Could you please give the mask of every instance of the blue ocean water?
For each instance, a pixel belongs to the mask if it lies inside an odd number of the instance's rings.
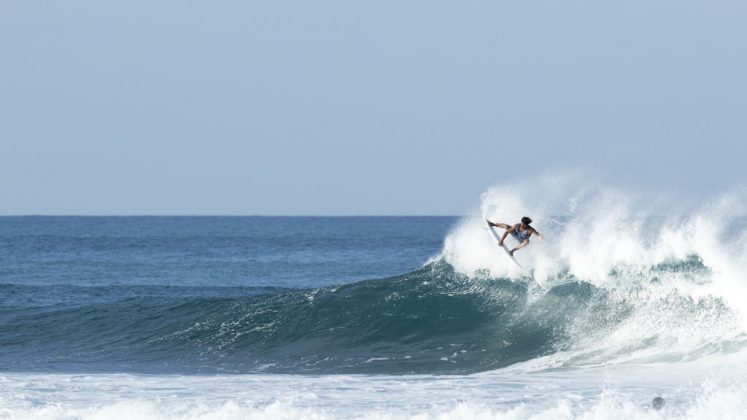
[[[428,258],[440,251],[446,232],[456,222],[456,217],[47,217],[0,217],[0,283],[33,286],[43,285],[98,286],[182,286],[310,288],[402,274],[420,267]]]
[[[132,418],[224,418],[661,418],[741,418],[747,393],[747,333],[743,290],[745,267],[744,215],[732,197],[699,209],[656,208],[650,199],[611,194],[608,188],[589,191],[552,186],[535,202],[508,186],[487,191],[477,212],[461,217],[0,217],[0,418]],[[546,241],[534,241],[516,256],[530,271],[518,273],[485,228],[484,217],[507,222],[530,213]],[[657,395],[668,401],[663,411],[652,410],[650,402]],[[511,196],[528,208],[506,206],[504,197]]]
[[[312,316],[316,308],[299,309],[309,293],[324,298],[330,287],[417,271],[429,257],[438,254],[447,230],[455,224],[455,217],[0,217],[0,370],[45,371],[46,372],[254,372],[266,365],[285,360],[282,370],[292,372],[305,369],[302,362],[294,368],[286,359],[271,357],[272,346],[263,340],[279,340],[273,336],[251,335],[272,317]],[[302,334],[299,325],[277,334]],[[334,327],[334,318],[317,320],[319,325]],[[236,322],[236,328],[229,332],[218,324]],[[332,312],[344,310],[346,303],[325,309]],[[364,297],[356,296],[355,305],[368,305]],[[284,348],[296,346],[290,337]],[[247,335],[236,341],[231,336]]]

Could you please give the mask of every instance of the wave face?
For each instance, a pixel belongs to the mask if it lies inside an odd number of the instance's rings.
[[[650,279],[652,286],[620,294],[573,278],[544,290],[535,290],[530,283],[490,277],[476,278],[460,274],[442,260],[403,276],[310,290],[235,289],[230,297],[224,289],[161,288],[58,288],[58,302],[67,293],[76,304],[66,308],[44,306],[44,302],[11,311],[12,302],[27,302],[41,292],[37,287],[2,286],[0,370],[10,371],[134,371],[166,373],[240,373],[244,372],[315,373],[461,374],[492,370],[519,362],[544,360],[554,366],[574,366],[630,360],[669,361],[743,349],[745,338],[737,318],[720,298],[686,298],[662,286],[655,276]],[[707,268],[696,258],[653,268],[651,272],[663,275],[707,273]]]
[[[445,263],[430,265],[407,275],[334,287],[304,290],[255,290],[255,295],[247,297],[168,297],[169,291],[139,290],[149,295],[110,300],[100,295],[121,294],[122,290],[99,290],[100,303],[57,310],[48,308],[28,309],[12,315],[5,312],[0,334],[4,342],[0,368],[4,370],[69,370],[77,365],[90,368],[178,372],[268,372],[463,373],[492,369],[548,353],[563,340],[563,327],[574,310],[570,305],[564,313],[552,310],[558,304],[572,304],[578,299],[589,302],[597,298],[587,287],[572,285],[560,289],[535,302],[529,302],[526,285],[505,280],[476,283],[467,277],[456,273]],[[4,285],[3,295],[34,294],[39,290]]]

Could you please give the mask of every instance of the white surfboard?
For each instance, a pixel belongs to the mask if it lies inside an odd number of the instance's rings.
[[[526,271],[522,265],[510,254],[510,250],[506,246],[505,244],[500,246],[506,254],[511,260],[522,272]],[[501,237],[495,230],[494,227],[488,224],[488,228],[495,239],[500,243]],[[486,218],[486,224],[489,222]]]

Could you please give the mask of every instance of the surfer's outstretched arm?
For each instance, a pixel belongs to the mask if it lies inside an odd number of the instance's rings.
[[[510,253],[513,257],[513,253],[518,250],[524,247],[529,244],[529,239],[526,239],[518,245],[513,249],[510,252]]]
[[[532,228],[532,233],[536,235],[540,240],[544,240],[544,239],[543,235],[539,233],[539,232]]]

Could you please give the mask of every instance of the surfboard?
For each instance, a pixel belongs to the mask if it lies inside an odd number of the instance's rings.
[[[506,246],[505,244],[498,247],[502,248],[505,253],[511,260],[516,267],[523,271],[525,271],[524,267],[510,254],[510,250]],[[488,220],[486,218],[486,223],[492,235],[499,243],[501,239],[501,235],[498,234],[494,228],[494,227],[488,224]]]

